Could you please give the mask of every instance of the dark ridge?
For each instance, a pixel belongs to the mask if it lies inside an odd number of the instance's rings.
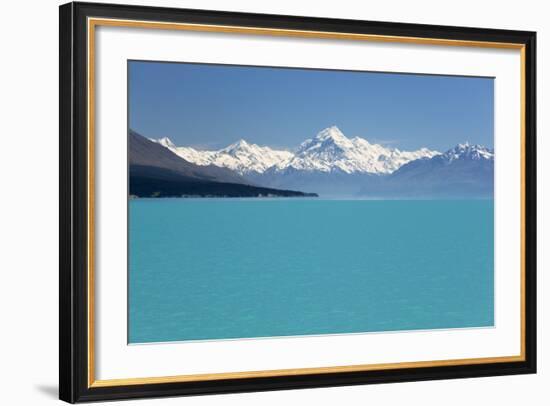
[[[134,197],[317,197],[316,193],[305,193],[297,191],[273,189],[242,184],[222,182],[214,182],[181,175],[172,171],[156,167],[133,165],[130,168],[130,195]]]
[[[239,175],[228,169],[211,165],[207,166],[200,166],[189,162],[182,158],[163,146],[147,139],[134,131],[130,129],[129,138],[129,165],[132,166],[136,165],[163,168],[174,172],[184,176],[203,180],[249,184],[250,182]]]

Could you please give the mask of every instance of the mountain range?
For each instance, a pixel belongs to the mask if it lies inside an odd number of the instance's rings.
[[[323,195],[360,195],[379,198],[396,198],[400,197],[423,198],[491,197],[493,192],[493,177],[494,151],[480,145],[460,144],[443,153],[425,148],[412,151],[404,151],[372,143],[361,137],[348,138],[335,125],[320,131],[315,137],[305,140],[295,151],[276,149],[248,142],[242,139],[237,142],[219,150],[201,150],[190,147],[177,146],[168,138],[150,140],[163,146],[187,162],[206,168],[216,167],[226,169],[243,178],[249,183],[271,188],[314,191]]]
[[[213,151],[199,150],[189,147],[178,147],[168,138],[162,138],[154,141],[166,147],[187,161],[200,165],[214,165],[230,169],[242,175],[260,174],[270,171],[280,173],[287,171],[296,171],[341,172],[349,174],[357,173],[388,174],[392,172],[409,161],[425,157],[432,157],[440,153],[424,148],[414,151],[404,151],[384,147],[378,144],[372,144],[360,137],[348,138],[336,126],[332,126],[321,131],[313,138],[305,140],[294,152],[286,150],[277,150],[266,146],[262,147],[242,139],[222,149]]]
[[[161,145],[153,142],[130,129],[129,136],[129,192],[132,197],[178,197],[182,196],[245,197],[277,196],[294,197],[315,196],[315,194],[309,194],[297,191],[273,189],[256,185],[232,170],[214,165],[197,165],[187,161]]]

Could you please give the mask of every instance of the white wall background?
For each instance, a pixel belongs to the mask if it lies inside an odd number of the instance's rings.
[[[28,0],[3,4],[0,30],[0,222],[0,403],[8,405],[38,405],[57,403],[58,319],[57,315],[58,217],[58,10],[59,0]],[[545,405],[550,397],[550,353],[545,345],[549,338],[546,319],[550,304],[542,293],[550,290],[550,279],[543,275],[549,258],[544,251],[550,224],[543,207],[550,204],[547,174],[550,170],[550,162],[543,158],[550,153],[550,143],[546,135],[549,123],[546,96],[550,94],[548,78],[550,26],[544,1],[524,0],[520,2],[465,0],[450,2],[431,0],[390,0],[370,3],[351,0],[328,2],[297,0],[271,0],[262,2],[249,0],[182,0],[136,1],[109,2],[312,16],[529,30],[538,31],[538,150],[539,232],[538,237],[539,263],[539,373],[535,375],[331,388],[154,400],[131,401],[123,404],[178,404],[197,405],[320,404],[345,404],[400,405],[404,404],[443,405],[483,404],[506,405],[520,404]]]

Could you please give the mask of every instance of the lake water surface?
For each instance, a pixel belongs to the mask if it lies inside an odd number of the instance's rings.
[[[494,321],[493,260],[493,200],[421,201],[325,200],[295,198],[291,199],[138,199],[129,201],[129,342],[133,343],[347,333],[492,326]]]

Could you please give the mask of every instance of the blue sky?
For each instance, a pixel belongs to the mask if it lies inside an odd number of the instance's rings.
[[[443,151],[461,142],[467,141],[493,147],[494,114],[493,110],[494,82],[492,78],[485,78],[316,70],[197,64],[129,61],[129,126],[149,138],[169,137],[178,145],[192,146],[205,149],[218,149],[243,138],[250,142],[277,147],[293,148],[328,126],[337,125],[347,137],[361,136],[372,142],[407,150],[427,147]]]

